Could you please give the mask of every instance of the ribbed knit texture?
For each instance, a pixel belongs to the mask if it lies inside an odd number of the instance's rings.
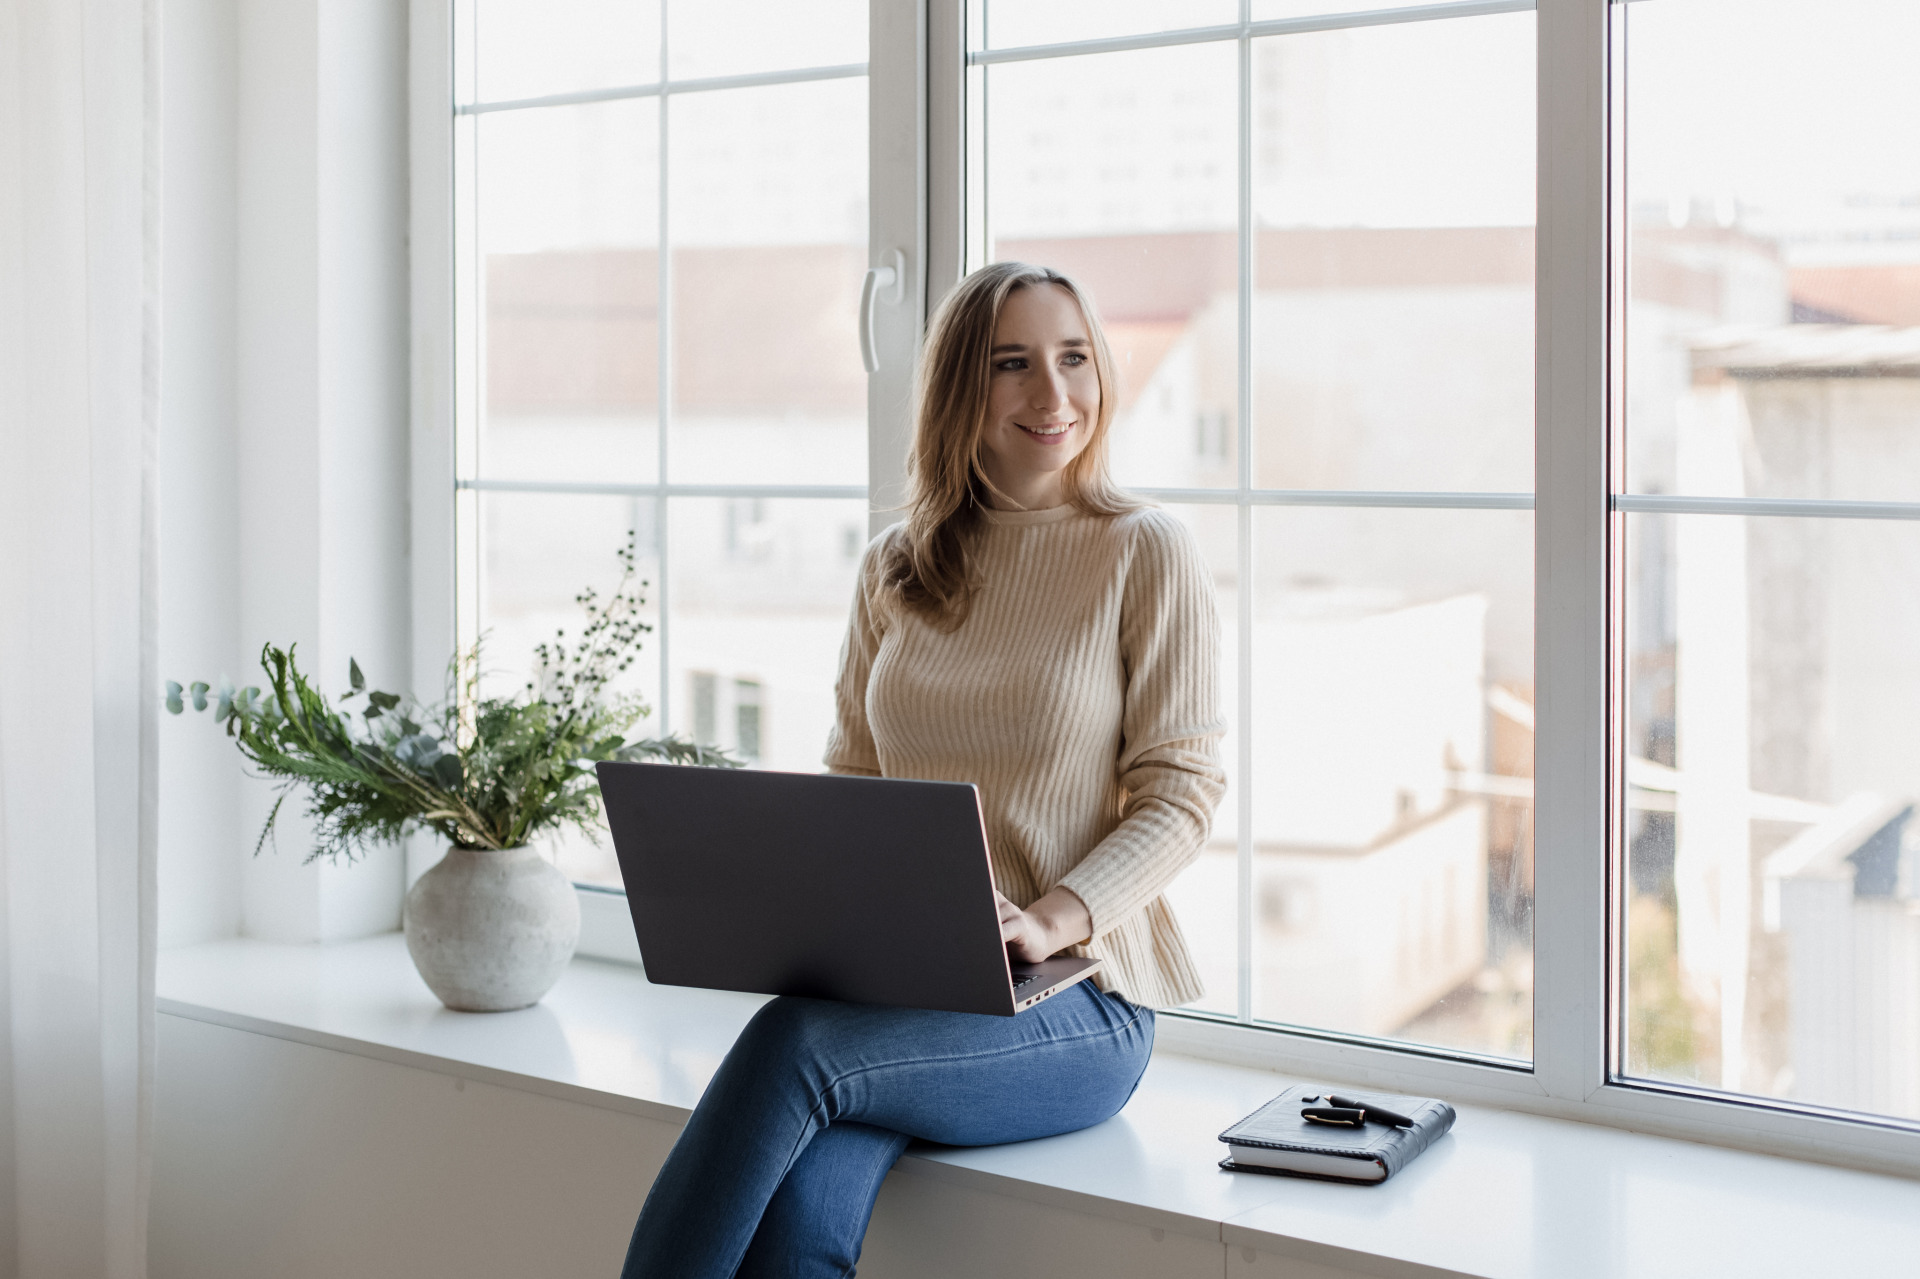
[[[1094,937],[1069,953],[1104,959],[1101,986],[1151,1008],[1171,1007],[1198,998],[1203,988],[1163,889],[1199,852],[1226,784],[1218,747],[1223,732],[1218,685],[1219,624],[1210,574],[1184,525],[1156,508],[1105,518],[1063,507],[1030,512],[990,512],[972,550],[980,584],[965,623],[949,633],[880,597],[878,565],[891,530],[867,548],[837,684],[837,720],[824,761],[832,772],[975,783],[980,791],[995,878],[1001,891],[1023,908],[1063,883],[1087,905]]]

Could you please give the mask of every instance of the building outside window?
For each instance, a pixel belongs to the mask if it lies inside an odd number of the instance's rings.
[[[858,561],[843,548],[848,526],[866,542],[867,392],[855,335],[855,307],[867,253],[866,5],[843,3],[715,5],[579,1],[563,6],[486,0],[458,5],[456,168],[461,339],[459,462],[462,639],[485,636],[488,671],[504,683],[522,678],[533,645],[578,622],[575,592],[612,583],[623,538],[637,530],[653,634],[628,686],[653,708],[641,730],[712,741],[768,768],[816,770],[831,716],[833,675]],[[619,886],[610,847],[568,837],[555,852],[581,882]]]
[[[1186,9],[1121,5],[1107,19],[1150,47],[1037,55],[1034,47],[1110,33],[1051,18],[1050,7],[985,4],[969,30],[973,257],[1047,262],[1084,280],[1102,307],[1123,381],[1114,448],[1117,476],[1188,521],[1213,563],[1229,648],[1232,790],[1206,850],[1173,891],[1210,991],[1200,1008],[1230,1017],[1408,1041],[1523,1061],[1531,1056],[1530,739],[1532,669],[1533,15],[1524,12],[1153,46],[1150,22],[1196,21]]]
[[[1099,5],[938,0],[926,7],[926,78],[907,77],[868,4],[460,0],[456,125],[460,619],[507,681],[636,533],[656,632],[630,687],[653,705],[652,726],[723,745],[762,768],[817,770],[857,559],[905,445],[901,411],[870,391],[858,337],[862,274],[895,246],[869,234],[884,193],[919,194],[928,305],[967,267],[1015,257],[1072,272],[1100,304],[1118,362],[1117,477],[1187,522],[1213,565],[1226,644],[1229,792],[1207,847],[1171,891],[1209,990],[1189,1013],[1219,1027],[1268,1028],[1294,1057],[1333,1040],[1387,1071],[1626,1109],[1721,1094],[1786,1108],[1920,1121],[1920,404],[1920,84],[1901,60],[1920,40],[1920,14],[1896,0],[1658,0],[1585,20],[1571,1],[1442,3],[1375,13],[1335,0],[1135,0]],[[1605,180],[1540,169],[1540,136],[1588,118],[1580,84],[1537,68],[1578,49],[1612,111],[1575,139]],[[1583,291],[1590,427],[1556,417],[1567,290]],[[1580,838],[1548,840],[1551,750],[1596,761],[1558,805]],[[926,110],[918,159],[869,145],[870,123]],[[555,852],[581,882],[618,885],[608,852],[578,841]],[[1581,660],[1599,670],[1572,702],[1542,692]],[[1564,529],[1586,530],[1601,562],[1566,558]]]
[[[1625,578],[1626,1069],[1645,1079],[1861,1111],[1920,1118],[1920,826],[1911,821],[1920,786],[1920,528],[1884,505],[1920,501],[1920,139],[1920,88],[1892,50],[1920,35],[1912,9],[1858,0],[1835,5],[1693,1],[1634,6],[1628,18],[1626,199]]]
[[[690,677],[692,739],[703,745],[719,745],[718,679],[712,671],[693,671]]]
[[[764,686],[758,680],[740,679],[734,682],[735,728],[734,748],[744,760],[757,763],[762,758],[762,743],[764,706]]]

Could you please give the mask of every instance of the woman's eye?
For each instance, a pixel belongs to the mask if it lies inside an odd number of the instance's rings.
[[[1083,353],[1071,352],[1063,357],[1062,363],[1070,367],[1082,365],[1087,362],[1087,358]]]
[[[997,363],[994,367],[999,371],[1021,371],[1027,367],[1025,359],[1020,357],[1013,357]]]

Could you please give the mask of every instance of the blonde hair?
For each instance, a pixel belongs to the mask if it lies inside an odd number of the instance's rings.
[[[893,539],[881,566],[885,595],[948,630],[964,622],[976,584],[968,550],[990,495],[999,492],[986,475],[982,454],[988,415],[992,336],[1006,301],[1016,290],[1041,285],[1059,286],[1075,299],[1088,330],[1101,400],[1088,442],[1062,472],[1067,502],[1090,515],[1118,515],[1144,505],[1113,483],[1108,470],[1107,444],[1118,395],[1112,357],[1100,321],[1084,289],[1058,270],[1017,262],[999,262],[975,270],[947,295],[933,316],[924,341],[914,387],[915,430],[909,458],[907,516],[901,533]]]

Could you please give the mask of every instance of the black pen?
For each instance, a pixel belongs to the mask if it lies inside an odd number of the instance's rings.
[[[1414,1126],[1414,1119],[1373,1103],[1359,1101],[1336,1095],[1330,1095],[1326,1098],[1333,1106],[1364,1110],[1366,1119],[1399,1128],[1406,1128]]]
[[[1301,1117],[1311,1122],[1343,1126],[1358,1127],[1363,1126],[1366,1116],[1362,1109],[1346,1107],[1303,1105]]]

